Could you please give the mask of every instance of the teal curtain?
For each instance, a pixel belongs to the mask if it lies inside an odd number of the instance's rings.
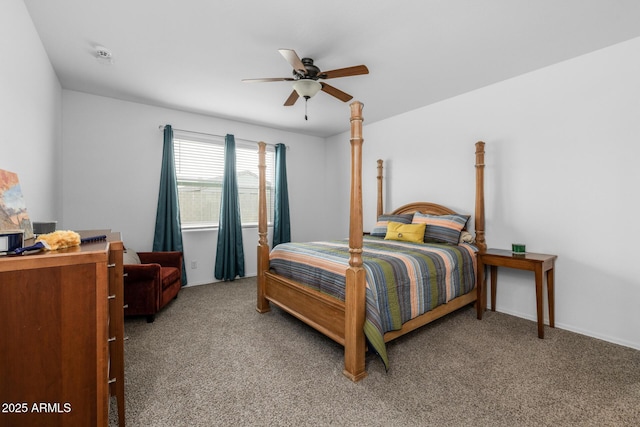
[[[237,276],[244,277],[244,259],[241,222],[236,169],[236,163],[235,140],[233,135],[228,134],[225,138],[225,162],[220,212],[216,259],[214,277],[219,280],[234,280]]]
[[[183,246],[181,229],[179,205],[173,146],[173,131],[171,125],[165,125],[164,130],[163,157],[162,162],[156,220],[153,247],[153,252],[170,251],[178,251],[183,252]],[[183,256],[182,281],[183,286],[187,284],[186,270]]]
[[[275,147],[275,170],[274,201],[274,227],[272,243],[272,248],[281,243],[286,243],[291,241],[290,230],[290,219],[286,167],[286,146],[283,144],[277,144]]]

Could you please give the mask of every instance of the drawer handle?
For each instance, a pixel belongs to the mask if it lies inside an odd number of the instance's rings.
[[[125,304],[123,307],[123,309],[128,309],[128,304]]]
[[[112,342],[116,341],[116,337],[110,337],[109,339],[108,337],[108,342]]]
[[[116,378],[113,378],[108,380],[108,384],[112,384],[116,382]]]
[[[108,268],[112,268],[116,266],[116,263],[111,263],[113,264],[108,264],[107,266]]]
[[[114,294],[112,295],[108,295],[108,297],[109,301],[111,299],[115,299],[116,297],[116,295]]]

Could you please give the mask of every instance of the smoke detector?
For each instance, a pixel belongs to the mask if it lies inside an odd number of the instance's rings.
[[[101,46],[97,46],[95,56],[96,54],[96,60],[100,63],[106,65],[114,64],[113,63],[113,59],[111,51],[106,48]]]

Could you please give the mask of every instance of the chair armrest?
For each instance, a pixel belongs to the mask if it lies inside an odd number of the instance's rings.
[[[134,282],[146,280],[160,280],[160,273],[161,265],[156,263],[150,263],[148,264],[127,264],[123,265],[123,269],[126,276],[126,282]]]
[[[182,252],[176,251],[168,251],[164,252],[137,252],[142,264],[155,263],[159,264],[163,267],[172,267],[177,268],[181,270],[182,266],[183,257]]]
[[[151,264],[126,264],[122,266],[125,274],[124,281],[124,292],[125,314],[132,315],[144,314],[148,315],[156,313],[160,308],[162,289],[162,281],[161,266],[155,262]]]

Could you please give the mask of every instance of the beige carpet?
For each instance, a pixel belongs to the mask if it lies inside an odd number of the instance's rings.
[[[391,369],[387,372],[374,354],[367,357],[368,378],[355,384],[342,375],[343,348],[275,307],[265,315],[255,312],[255,278],[231,282],[184,288],[178,297],[149,324],[142,318],[127,319],[124,327],[129,338],[125,345],[126,425],[131,426],[530,426],[640,426],[640,351],[546,326],[544,341],[537,338],[536,323],[500,313],[487,312],[482,322],[476,319],[474,308],[468,307],[388,344]],[[111,425],[116,425],[112,410]]]

